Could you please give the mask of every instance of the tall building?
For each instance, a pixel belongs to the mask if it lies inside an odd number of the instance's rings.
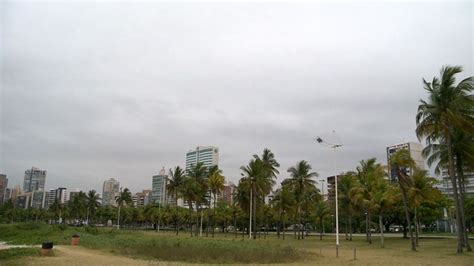
[[[51,206],[57,199],[58,203],[63,204],[67,202],[68,198],[67,199],[68,194],[67,193],[67,189],[63,187],[59,187],[59,188],[50,190],[48,196],[48,206]]]
[[[234,204],[233,203],[234,194],[236,193],[236,189],[237,189],[236,185],[231,182],[228,182],[228,183],[224,185],[224,189],[219,193],[218,194],[218,202],[221,201],[225,202],[230,205]]]
[[[441,181],[442,181],[439,187],[440,191],[446,195],[452,198],[453,198],[453,189],[452,185],[451,180],[449,177],[448,172],[447,170],[443,170],[441,174]],[[474,197],[474,172],[472,171],[465,171],[464,173],[465,185],[465,197]],[[456,176],[457,178],[457,174],[456,172]]]
[[[152,177],[152,189],[151,193],[150,202],[154,203],[158,203],[162,205],[166,204],[167,197],[167,193],[166,188],[168,176],[166,174],[164,167],[160,170],[159,174]]]
[[[8,185],[8,179],[7,179],[5,174],[0,174],[0,205],[2,205],[4,201],[5,195],[6,190]]]
[[[190,169],[192,165],[196,165],[198,162],[202,162],[206,167],[210,167],[214,165],[218,165],[219,153],[219,151],[217,147],[209,146],[199,146],[194,150],[188,151],[186,154],[186,169]]]
[[[425,169],[424,159],[422,155],[423,146],[419,143],[413,142],[409,142],[407,143],[399,144],[387,147],[386,149],[387,155],[387,160],[389,181],[396,182],[397,180],[397,176],[396,169],[390,167],[390,160],[392,155],[396,152],[401,149],[407,149],[411,157],[414,161],[417,167],[421,169]],[[411,174],[413,169],[405,169],[407,174]]]
[[[3,200],[4,204],[5,203],[10,200],[11,200],[12,194],[12,189],[10,188],[6,188],[5,193]]]
[[[30,207],[38,209],[47,209],[49,205],[49,193],[44,191],[34,191],[32,192],[31,193],[31,198]]]
[[[30,169],[25,171],[24,181],[23,186],[23,190],[25,193],[40,190],[44,190],[45,187],[46,171],[38,169],[38,168],[33,167]]]
[[[133,204],[136,207],[140,207],[145,206],[147,205],[149,201],[149,197],[151,190],[143,190],[142,192],[138,192],[136,193],[132,196]]]
[[[20,185],[16,185],[11,191],[11,195],[10,197],[13,202],[16,202],[16,198],[23,193],[22,192]]]
[[[110,178],[109,180],[104,181],[103,185],[102,200],[102,205],[107,205],[114,206],[116,205],[116,201],[115,197],[119,195],[120,185],[120,183],[116,180],[114,178]]]

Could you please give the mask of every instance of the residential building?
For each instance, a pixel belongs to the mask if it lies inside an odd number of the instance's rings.
[[[387,165],[391,166],[390,165],[390,160],[392,155],[396,152],[401,149],[407,149],[411,157],[414,161],[416,166],[421,169],[425,169],[424,159],[422,155],[423,146],[419,143],[413,142],[407,142],[409,143],[404,143],[390,146],[386,148],[387,160]],[[398,178],[397,177],[396,169],[388,166],[388,176],[389,180],[393,182],[397,182]],[[409,168],[405,168],[406,173],[410,175],[414,169]]]
[[[136,207],[142,207],[147,205],[149,201],[149,196],[151,192],[151,190],[143,190],[142,192],[138,192],[136,193],[132,196],[133,204]]]
[[[103,186],[102,201],[102,205],[116,206],[116,197],[119,196],[120,184],[118,181],[113,178],[109,178],[111,179],[104,181]]]
[[[453,189],[452,185],[451,180],[449,177],[448,172],[447,170],[443,170],[441,174],[441,183],[439,186],[440,191],[444,194],[452,198],[453,198]],[[466,171],[464,172],[465,186],[465,197],[474,197],[474,172],[472,171]],[[456,176],[457,178],[457,174],[456,172]]]
[[[25,193],[40,190],[44,190],[45,186],[46,172],[47,171],[38,169],[38,168],[33,167],[30,169],[25,171],[24,181],[23,186],[23,190]]]
[[[70,201],[74,200],[75,197],[78,196],[81,191],[77,189],[74,191],[69,192],[69,197],[68,201]]]
[[[18,195],[15,200],[15,208],[20,209],[27,209],[30,205],[31,196],[31,192],[28,192],[21,195]]]
[[[152,177],[152,189],[150,198],[150,202],[154,203],[158,203],[162,205],[166,203],[167,198],[167,194],[166,187],[168,181],[168,177],[164,168],[164,167],[160,170],[159,174]]]
[[[224,189],[218,194],[218,202],[221,201],[225,202],[230,205],[234,204],[233,203],[234,192],[235,194],[237,189],[236,185],[231,182],[228,182],[228,183],[224,185]]]
[[[12,194],[12,189],[10,188],[6,188],[5,193],[3,200],[4,204],[5,203],[10,200],[11,200]]]
[[[4,201],[5,195],[6,190],[8,185],[8,180],[5,174],[0,174],[0,205],[2,205]]]
[[[10,197],[13,202],[17,202],[16,201],[17,196],[21,195],[22,193],[21,187],[18,185],[16,185],[11,191],[11,195]]]
[[[67,195],[67,189],[63,187],[58,187],[60,188],[49,190],[48,199],[48,206],[51,206],[56,200],[61,204],[65,204],[67,201],[68,200]]]
[[[29,206],[33,208],[40,209],[47,209],[49,205],[49,193],[44,191],[34,191],[29,193],[31,193],[31,201]]]
[[[214,165],[218,165],[219,159],[219,151],[217,147],[209,146],[198,146],[195,150],[191,150],[186,153],[186,169],[190,169],[193,165],[195,165],[199,162],[203,163],[205,167],[210,167]]]

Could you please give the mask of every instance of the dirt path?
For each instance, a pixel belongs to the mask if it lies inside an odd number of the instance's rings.
[[[183,265],[178,263],[166,262],[162,262],[155,260],[150,260],[136,259],[112,254],[96,250],[88,249],[78,246],[55,246],[53,250],[55,255],[50,257],[31,257],[23,259],[20,261],[16,261],[20,264],[35,265]]]

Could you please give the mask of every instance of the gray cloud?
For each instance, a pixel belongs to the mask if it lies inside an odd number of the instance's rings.
[[[1,6],[1,87],[2,135],[0,171],[6,173],[13,184],[20,184],[24,170],[33,165],[48,170],[47,187],[66,186],[70,188],[99,189],[106,178],[115,177],[134,191],[151,187],[151,177],[162,167],[184,166],[185,151],[199,145],[214,145],[220,148],[220,162],[226,176],[234,182],[239,178],[239,166],[246,164],[252,155],[270,147],[282,164],[280,180],[285,177],[285,169],[300,159],[308,160],[322,176],[332,174],[334,157],[331,151],[314,143],[312,137],[321,135],[330,139],[334,128],[345,145],[337,161],[338,170],[353,169],[359,160],[374,157],[385,163],[385,146],[399,142],[416,140],[414,117],[418,101],[423,95],[421,77],[432,78],[443,64],[457,64],[466,67],[463,76],[472,75],[472,3],[364,4],[299,4],[137,3],[24,3],[4,2]]]

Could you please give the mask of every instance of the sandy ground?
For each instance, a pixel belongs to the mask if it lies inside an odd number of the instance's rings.
[[[54,252],[54,256],[37,257],[31,257],[11,262],[12,265],[183,265],[178,263],[166,262],[162,262],[155,260],[150,260],[136,259],[99,251],[88,249],[78,246],[55,246],[53,250]]]

